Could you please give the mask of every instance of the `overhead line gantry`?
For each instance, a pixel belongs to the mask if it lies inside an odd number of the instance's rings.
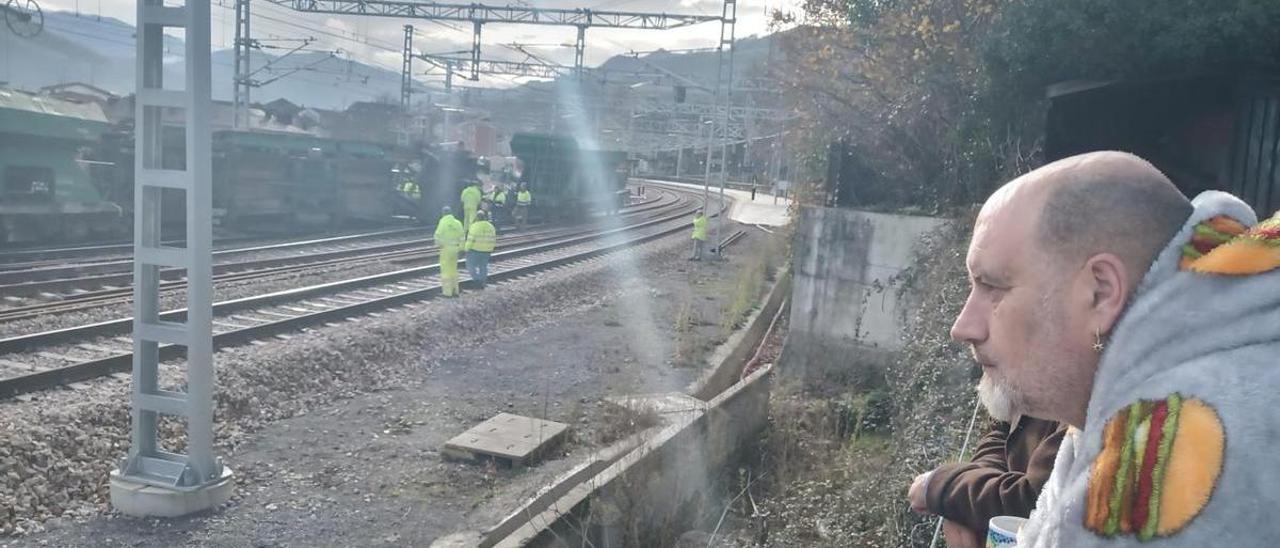
[[[586,28],[603,28],[665,30],[720,20],[722,16],[598,10],[583,8],[540,8],[516,5],[501,6],[397,0],[265,0],[271,3],[303,12],[313,13],[410,18],[437,21],[471,22],[473,26],[473,40],[471,54],[472,69],[470,79],[479,80],[481,31],[484,24],[497,23],[572,26],[577,28],[574,69],[579,71],[583,68]]]

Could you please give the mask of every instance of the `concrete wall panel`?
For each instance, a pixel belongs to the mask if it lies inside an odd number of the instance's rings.
[[[801,211],[795,237],[793,259],[794,277],[791,310],[791,326],[787,346],[787,370],[803,372],[839,372],[854,365],[882,364],[891,353],[901,348],[898,300],[892,285],[893,278],[910,265],[916,242],[926,233],[939,227],[946,220],[937,218],[888,214],[845,209],[806,207]]]

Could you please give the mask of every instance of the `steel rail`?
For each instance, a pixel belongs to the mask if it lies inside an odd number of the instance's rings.
[[[697,201],[690,199],[672,207],[678,211],[632,225],[603,231],[596,234],[574,237],[493,254],[501,262],[597,241],[604,243],[588,250],[495,272],[490,278],[496,281],[523,276],[580,261],[659,238],[686,229],[690,223],[681,219],[697,207],[681,207]],[[214,334],[215,349],[337,319],[343,319],[431,298],[439,293],[439,283],[432,283],[425,286],[327,309]],[[132,351],[21,375],[0,379],[0,399],[63,384],[80,381],[128,369],[132,366]],[[291,303],[355,288],[383,285],[407,279],[427,277],[439,272],[438,264],[355,279],[281,291],[270,294],[233,300],[214,304],[214,313],[222,313],[255,307],[260,308],[283,302]],[[0,340],[0,351],[11,352],[90,335],[97,335],[132,326],[132,317],[96,324]],[[181,356],[183,349],[180,345],[162,345],[159,350],[162,360]],[[163,321],[180,321],[185,315],[185,310],[175,310],[160,315]],[[653,229],[628,239],[624,234],[647,228]],[[470,279],[461,284],[467,288],[475,286]]]

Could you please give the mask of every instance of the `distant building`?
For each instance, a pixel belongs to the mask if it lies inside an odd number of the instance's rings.
[[[94,103],[104,106],[119,99],[116,94],[93,85],[80,82],[71,82],[52,85],[41,88],[40,93],[49,96],[64,100],[81,103]]]
[[[330,116],[327,124],[325,115],[321,113],[322,124],[333,138],[388,143],[396,143],[402,117],[399,105],[373,102],[354,102],[339,116]]]
[[[479,156],[510,156],[510,137],[504,130],[487,120],[471,120],[459,123],[452,130],[453,134],[463,147]]]
[[[292,125],[296,116],[304,109],[284,98],[280,98],[262,105],[262,109],[265,113],[268,119],[276,123],[284,125]]]

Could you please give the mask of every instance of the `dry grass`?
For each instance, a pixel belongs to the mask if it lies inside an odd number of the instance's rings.
[[[775,387],[771,400],[771,427],[762,452],[760,469],[770,474],[752,497],[747,511],[738,516],[730,544],[738,546],[814,546],[818,547],[889,546],[878,506],[866,502],[883,496],[888,489],[882,479],[892,466],[891,441],[885,432],[879,398],[868,394],[859,395],[847,393],[824,396],[805,392],[796,384],[784,384]]]
[[[702,343],[695,329],[701,322],[696,310],[692,303],[686,299],[681,305],[676,315],[674,328],[675,332],[675,354],[673,362],[676,367],[694,367],[701,356],[700,350]]]
[[[729,288],[730,293],[723,311],[720,323],[722,338],[726,338],[735,330],[741,327],[752,311],[759,307],[769,283],[776,278],[778,268],[789,260],[789,233],[779,233],[770,237],[759,253],[751,256],[737,276],[734,285]]]
[[[911,512],[906,505],[906,489],[915,475],[955,458],[973,405],[973,368],[964,348],[949,341],[947,329],[963,304],[967,288],[963,257],[970,223],[963,220],[928,235],[917,246],[913,267],[894,282],[909,314],[903,318],[905,347],[888,369],[871,369],[840,384],[831,381],[819,386],[776,385],[771,399],[771,428],[760,468],[772,477],[756,500],[764,516],[740,518],[735,541],[739,546],[874,546],[879,547],[928,546],[934,523]]]

